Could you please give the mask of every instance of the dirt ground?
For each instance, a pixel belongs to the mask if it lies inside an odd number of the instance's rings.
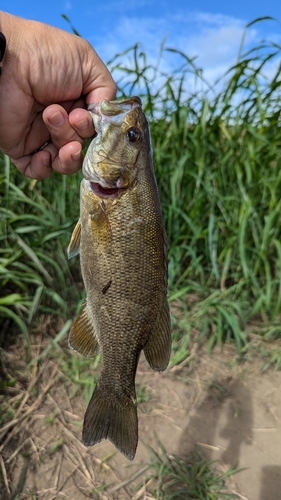
[[[281,498],[281,373],[269,370],[260,375],[262,360],[255,357],[242,363],[235,361],[235,347],[225,346],[222,351],[217,348],[210,357],[206,352],[196,350],[196,345],[187,364],[160,374],[151,371],[145,360],[141,359],[137,375],[137,384],[143,386],[148,400],[138,405],[139,425],[139,443],[135,460],[131,463],[118,452],[110,442],[105,441],[94,447],[86,448],[81,444],[81,423],[86,406],[85,401],[81,395],[70,396],[68,391],[64,391],[59,365],[52,359],[29,369],[33,376],[26,380],[26,393],[19,398],[15,388],[11,388],[8,395],[11,401],[18,397],[17,411],[0,430],[0,462],[3,479],[0,496],[1,500],[54,500],[61,499],[82,500],[99,497],[93,495],[93,489],[109,484],[106,490],[100,489],[100,498],[111,500],[120,499],[149,499],[149,485],[144,480],[149,473],[147,464],[151,458],[147,444],[157,449],[157,437],[169,453],[185,457],[197,444],[208,458],[218,460],[218,469],[226,471],[230,465],[243,469],[230,478],[229,490],[243,500],[275,500]],[[12,347],[5,356],[6,367],[9,363],[21,365],[19,348]]]

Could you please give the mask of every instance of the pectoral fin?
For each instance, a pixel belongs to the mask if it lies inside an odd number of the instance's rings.
[[[68,341],[71,348],[86,357],[90,357],[95,355],[97,350],[98,344],[97,338],[94,329],[90,315],[86,304],[84,304],[83,308],[73,324],[70,332]]]
[[[69,245],[67,250],[67,254],[69,259],[75,256],[79,253],[80,249],[81,226],[81,225],[80,221],[78,221],[73,231]]]
[[[169,362],[170,355],[171,349],[171,331],[170,316],[169,305],[167,299],[165,298],[162,306],[158,314],[155,325],[154,325],[147,343],[144,348],[144,353],[147,360],[151,368],[156,371],[161,371],[165,370]]]

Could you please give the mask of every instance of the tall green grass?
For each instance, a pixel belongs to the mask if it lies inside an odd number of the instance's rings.
[[[0,302],[0,314],[2,320],[6,319],[14,321],[29,342],[29,330],[34,320],[39,313],[67,316],[74,310],[73,304],[80,300],[66,256],[66,248],[71,232],[79,201],[79,183],[77,178],[73,177],[68,180],[64,177],[53,176],[52,180],[48,180],[43,183],[28,179],[18,173],[8,158],[2,155],[0,159],[2,170],[0,178],[0,194],[1,198],[0,215],[0,237],[1,241],[0,256],[0,283],[1,287]]]
[[[236,63],[218,84],[220,91],[205,84],[202,71],[198,70],[188,56],[173,49],[166,49],[182,59],[182,63],[174,73],[165,75],[160,70],[149,66],[140,46],[136,45],[114,59],[114,71],[118,71],[121,92],[142,95],[144,102],[144,108],[150,120],[155,163],[169,245],[169,282],[173,298],[195,293],[198,299],[189,316],[192,324],[199,326],[210,339],[210,347],[217,341],[234,338],[239,353],[247,339],[243,332],[244,325],[257,315],[267,322],[279,321],[281,294],[280,184],[281,180],[280,145],[280,46],[269,42],[265,42],[243,54],[242,46]],[[187,90],[191,70],[197,79],[201,79],[200,92],[187,96]],[[276,61],[275,70],[267,69],[271,61]]]
[[[185,54],[161,45],[158,64],[151,67],[139,43],[108,62],[109,66],[117,80],[120,96],[139,95],[150,123],[156,172],[169,244],[169,276],[170,298],[182,301],[187,332],[195,325],[209,341],[210,348],[217,342],[234,341],[240,354],[247,340],[244,331],[245,325],[255,317],[272,326],[279,321],[281,300],[281,233],[280,210],[281,206],[280,93],[280,47],[275,43],[265,42],[245,53],[242,46],[237,58],[237,64],[230,69],[213,88],[204,81],[204,72]],[[70,269],[65,256],[65,250],[72,226],[78,215],[79,176],[59,177],[55,175],[50,179],[36,184],[14,172],[2,156],[1,163],[6,162],[0,184],[2,239],[0,276],[1,284],[0,314],[16,320],[23,331],[38,311],[60,311],[67,316],[68,307],[77,299],[71,271],[76,272],[77,261]],[[161,61],[166,51],[178,61],[178,68],[166,75],[161,68]],[[200,83],[199,90],[190,95],[188,90],[191,75]],[[273,61],[277,62],[274,70],[266,68]],[[182,345],[179,333],[174,347]],[[188,300],[192,296],[192,307]]]

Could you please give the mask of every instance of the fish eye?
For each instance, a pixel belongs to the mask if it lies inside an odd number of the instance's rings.
[[[141,134],[140,130],[136,127],[130,127],[127,132],[127,136],[130,142],[136,142],[141,138]]]

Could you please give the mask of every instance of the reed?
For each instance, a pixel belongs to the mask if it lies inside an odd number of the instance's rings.
[[[281,206],[280,97],[280,64],[269,78],[265,78],[267,64],[280,56],[280,47],[273,43],[265,42],[245,54],[242,47],[236,62],[217,84],[219,91],[205,83],[203,70],[196,68],[194,63],[186,54],[161,45],[158,65],[148,64],[146,55],[138,44],[117,55],[108,64],[117,80],[120,96],[136,94],[142,98],[145,111],[150,122],[156,172],[169,244],[169,282],[171,303],[175,298],[185,304],[185,333],[194,325],[202,332],[201,338],[207,338],[211,348],[216,342],[234,341],[240,354],[247,341],[245,325],[256,318],[271,326],[279,321],[281,298],[281,224],[279,215]],[[52,312],[70,316],[80,297],[75,285],[78,270],[78,262],[67,261],[65,252],[72,228],[77,219],[80,175],[63,177],[55,175],[43,182],[35,182],[20,175],[2,154],[0,191],[1,199],[1,242],[0,279],[1,287],[0,314],[15,321],[28,338],[28,326],[39,312]],[[161,59],[167,50],[178,62],[178,69],[167,75],[161,68]],[[187,86],[191,74],[201,83],[199,92],[188,95]],[[191,295],[196,297],[189,308],[187,298]]]

